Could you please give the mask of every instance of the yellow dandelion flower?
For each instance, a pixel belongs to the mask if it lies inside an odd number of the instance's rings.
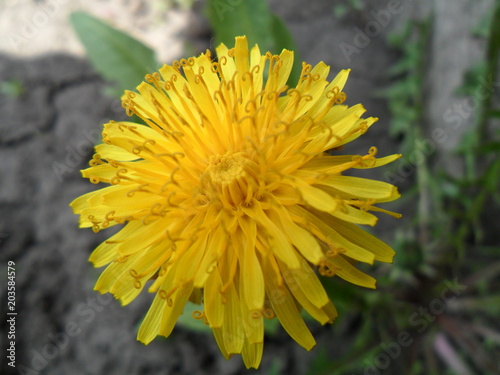
[[[321,62],[314,67],[304,63],[299,82],[294,89],[286,86],[293,63],[293,52],[284,49],[280,55],[262,54],[257,45],[249,50],[246,37],[238,37],[232,50],[221,44],[217,49],[217,62],[209,52],[164,66],[137,87],[138,93],[127,91],[123,97],[123,105],[129,115],[138,115],[147,125],[128,122],[111,122],[104,125],[102,144],[98,145],[90,167],[81,173],[93,183],[105,182],[111,185],[81,196],[71,203],[74,212],[80,215],[80,227],[91,227],[95,231],[118,224],[125,224],[121,230],[95,249],[89,259],[97,267],[107,266],[94,287],[101,293],[110,292],[125,305],[130,302],[145,288],[156,295],[138,333],[138,340],[148,344],[158,335],[169,336],[186,302],[190,300],[204,307],[192,315],[209,325],[224,356],[241,353],[247,367],[259,367],[263,349],[264,319],[276,317],[291,337],[309,351],[316,343],[301,316],[302,308],[322,324],[332,322],[338,314],[316,275],[337,276],[362,287],[375,288],[375,280],[354,267],[355,262],[392,262],[394,252],[389,246],[360,229],[357,224],[375,225],[377,218],[369,211],[379,211],[399,216],[373,205],[399,198],[398,190],[389,183],[342,175],[345,170],[378,167],[393,161],[401,155],[375,158],[376,148],[371,148],[367,155],[341,156],[327,153],[362,135],[378,119],[361,117],[365,110],[360,104],[349,107],[342,104],[346,97],[342,90],[350,71],[342,70],[331,83],[327,82],[330,67]]]

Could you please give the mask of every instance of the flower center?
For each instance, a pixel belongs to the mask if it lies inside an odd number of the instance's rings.
[[[204,192],[209,197],[211,201],[219,202],[227,207],[234,207],[244,203],[249,203],[258,187],[257,176],[254,171],[257,166],[244,152],[232,153],[229,152],[223,155],[212,155],[209,160],[209,165],[201,177]]]
[[[244,156],[237,154],[227,154],[222,156],[221,155],[211,156],[210,159],[210,165],[209,169],[210,177],[213,183],[218,184],[230,184],[240,177],[242,177],[245,173],[244,168],[245,160]]]

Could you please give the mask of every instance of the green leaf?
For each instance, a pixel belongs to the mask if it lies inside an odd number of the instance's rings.
[[[280,371],[283,366],[282,360],[278,357],[274,358],[273,358],[269,367],[266,375],[279,375],[283,372]]]
[[[500,296],[496,295],[492,295],[487,297],[477,298],[461,298],[460,300],[456,301],[456,305],[463,311],[472,312],[484,312],[497,317],[500,313]]]
[[[207,1],[207,13],[209,21],[213,29],[216,44],[224,43],[229,47],[234,46],[234,37],[246,35],[250,46],[258,44],[262,51],[272,50],[274,42],[271,32],[272,17],[266,0],[233,0],[229,1],[213,0]]]
[[[334,17],[338,20],[340,20],[345,17],[348,12],[348,9],[346,5],[342,4],[335,4],[333,8],[333,13]]]
[[[464,77],[463,84],[455,90],[455,94],[465,96],[470,95],[474,95],[474,91],[482,84],[481,77],[487,77],[487,63],[484,61],[480,61],[482,62],[477,63],[473,66],[467,71],[465,72]]]
[[[498,109],[490,109],[488,113],[489,116],[493,118],[500,118],[500,110]]]
[[[216,45],[223,43],[229,47],[234,46],[234,37],[246,35],[250,47],[256,44],[258,44],[262,53],[269,51],[279,54],[284,49],[294,51],[294,63],[288,83],[289,86],[296,86],[302,69],[302,60],[297,51],[297,47],[293,39],[284,22],[277,16],[271,13],[266,0],[232,0],[228,1],[214,0],[207,1],[207,15],[213,29]]]
[[[352,8],[358,11],[364,10],[363,9],[364,5],[362,0],[349,0],[349,3]]]
[[[281,326],[279,320],[276,318],[272,318],[274,319],[264,319],[264,329],[266,334],[271,335],[271,336],[276,334]]]
[[[316,375],[320,373],[330,365],[331,363],[328,353],[325,347],[320,347],[316,353],[316,355],[310,364],[308,370],[307,375]]]
[[[288,30],[285,23],[276,15],[272,15],[272,33],[274,37],[274,42],[276,53],[280,53],[284,49],[294,51],[294,62],[293,67],[287,84],[291,87],[295,87],[298,82],[302,68],[302,60],[298,52],[298,50],[292,36]]]
[[[106,79],[116,84],[114,94],[119,97],[125,89],[133,89],[143,80],[145,75],[153,72],[158,69],[158,64],[153,50],[125,33],[117,30],[100,20],[84,12],[76,12],[71,15],[70,19],[74,29],[85,48],[89,59],[96,70]]]
[[[500,151],[500,141],[491,141],[493,142],[488,142],[482,145],[476,149],[476,152],[479,154],[486,154]]]
[[[493,22],[493,16],[494,12],[486,12],[478,23],[472,30],[472,36],[477,37],[485,38],[486,39],[489,35],[490,30],[492,22]]]
[[[413,68],[414,64],[415,63],[408,58],[404,58],[399,61],[397,61],[394,65],[389,67],[387,70],[387,75],[390,77],[396,77],[399,75],[407,73]]]

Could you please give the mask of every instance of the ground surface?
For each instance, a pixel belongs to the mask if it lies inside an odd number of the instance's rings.
[[[186,11],[167,12],[154,22],[161,25],[165,19],[171,20],[167,29],[153,28],[149,22],[156,9],[142,1],[98,1],[87,2],[50,1],[0,1],[0,31],[7,36],[0,41],[0,82],[18,80],[24,91],[19,95],[0,94],[0,231],[1,263],[3,268],[7,260],[15,260],[17,271],[17,373],[61,375],[134,374],[245,374],[239,357],[227,361],[220,355],[212,337],[177,329],[169,340],[156,340],[146,347],[135,340],[138,324],[148,308],[151,298],[145,294],[124,309],[109,296],[98,296],[92,289],[98,273],[87,261],[90,251],[110,234],[101,232],[97,235],[77,228],[77,219],[68,207],[70,200],[94,187],[80,177],[79,170],[87,166],[102,123],[124,117],[120,103],[102,95],[102,90],[106,84],[91,68],[81,55],[77,42],[69,36],[66,18],[69,10],[79,6],[112,20],[120,27],[126,26],[150,40],[164,62],[180,57],[182,41],[188,40],[201,47],[208,31],[199,13],[193,15]],[[375,17],[369,10],[388,10],[387,1],[375,1],[366,11],[349,14],[340,21],[334,21],[331,2],[318,0],[304,1],[271,1],[273,9],[285,19],[296,39],[303,58],[313,64],[323,59],[335,71],[348,67],[353,69],[347,89],[349,104],[363,102],[371,114],[382,120],[357,143],[356,150],[362,152],[375,144],[383,155],[398,152],[397,143],[387,139],[389,113],[384,100],[374,98],[373,91],[387,84],[386,71],[398,56],[386,45],[384,35],[404,24],[409,15],[419,17],[428,14],[431,1],[405,1],[367,45],[349,56],[341,47],[341,41],[355,46],[356,27],[363,29]],[[428,71],[429,105],[429,127],[443,125],[443,113],[459,100],[451,94],[461,82],[464,71],[480,58],[480,48],[468,34],[492,2],[457,0],[452,3],[436,0]],[[284,374],[304,374],[313,354],[306,353],[282,334],[267,341],[260,373],[265,374],[273,363]],[[453,148],[465,125],[451,135],[448,141],[438,145],[441,154]],[[318,330],[318,341],[327,341],[330,336],[329,330]],[[30,37],[24,28],[30,26],[40,29]],[[48,13],[52,8],[54,13],[46,23],[40,12]],[[452,159],[442,157],[444,163],[459,170]],[[391,230],[380,233],[391,241]],[[57,50],[65,53],[45,54]],[[2,319],[2,336],[6,325]],[[395,225],[386,220],[381,224]],[[0,362],[5,366],[4,354]]]

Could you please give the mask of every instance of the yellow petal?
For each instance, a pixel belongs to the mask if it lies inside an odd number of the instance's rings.
[[[104,205],[110,210],[118,207],[132,211],[138,211],[145,210],[150,211],[152,206],[158,203],[158,204],[162,205],[166,199],[159,195],[137,190],[136,188],[129,185],[125,186],[114,186],[102,189],[99,192],[98,202],[97,199],[92,202],[94,207]]]
[[[339,174],[348,169],[356,167],[357,162],[353,160],[353,156],[330,156],[322,155],[319,157],[317,157],[311,160],[302,166],[298,171],[305,171],[314,172],[316,176],[321,173],[330,174]]]
[[[259,366],[261,361],[263,349],[263,343],[245,343],[242,350],[242,355],[246,368],[253,368],[257,369]]]
[[[334,216],[345,221],[351,222],[357,224],[364,224],[374,226],[378,220],[377,217],[367,212],[357,208],[355,208],[349,205],[343,205],[342,207],[335,211],[331,213]]]
[[[207,231],[202,231],[198,238],[188,248],[185,253],[184,253],[178,257],[180,258],[176,261],[178,265],[178,269],[183,271],[177,274],[174,280],[174,285],[183,284],[188,281],[194,281],[195,276],[199,269],[201,261],[204,255],[207,250],[207,243],[209,232]],[[180,248],[175,251],[179,252]],[[192,242],[192,239],[189,241]]]
[[[166,247],[163,243],[158,243],[141,253],[129,258],[124,264],[126,264],[126,272],[116,279],[109,291],[114,294],[116,298],[120,299],[121,305],[125,305],[132,301],[139,292],[143,289],[147,282],[171,256],[172,251]]]
[[[198,270],[194,279],[194,285],[199,288],[203,287],[216,266],[217,261],[222,254],[225,250],[227,243],[227,236],[224,231],[223,227],[220,226],[211,232],[205,253]]]
[[[120,231],[99,245],[92,253],[88,259],[94,264],[94,267],[101,267],[119,256],[117,249],[118,245],[126,240],[130,236],[135,234],[142,228],[143,224],[139,221],[131,221],[124,226]]]
[[[372,206],[368,208],[369,211],[380,212],[387,214],[396,218],[401,218],[402,216],[402,214],[393,212],[388,210],[373,206]]]
[[[336,226],[326,224],[332,222],[331,215],[327,213],[319,212],[311,212],[307,210],[298,208],[295,211],[309,223],[315,226],[331,243],[334,247],[342,248],[346,255],[353,259],[367,263],[372,264],[375,258],[374,254],[365,248],[360,246],[345,239],[340,233],[340,231],[335,230]]]
[[[214,266],[214,269],[210,272],[205,285],[204,290],[204,298],[205,312],[207,319],[209,323],[212,328],[217,328],[222,326],[224,317],[224,306],[222,300],[222,295],[220,291],[222,287],[222,280],[218,268]]]
[[[329,147],[339,147],[352,141],[356,139],[361,135],[365,133],[378,119],[374,117],[370,117],[365,119],[360,119],[349,129],[348,133],[344,135],[343,139],[339,142],[334,144]]]
[[[334,305],[330,300],[327,305],[322,308],[324,309],[322,309],[325,313],[330,319],[331,322],[334,322],[333,321],[338,315],[337,311]]]
[[[111,179],[116,176],[117,172],[117,168],[115,168],[108,164],[102,164],[85,169],[81,171],[82,177],[88,178],[92,181],[101,182],[105,182],[110,183]],[[129,185],[133,183],[128,181],[123,181],[123,183]]]
[[[207,86],[208,91],[211,95],[219,89],[220,84],[220,80],[217,74],[213,71],[212,66],[212,62],[210,58],[209,59],[207,55],[203,54],[195,59],[195,63],[193,67],[194,71],[202,77]]]
[[[364,273],[356,268],[347,261],[341,254],[335,257],[327,260],[327,262],[331,263],[335,269],[335,274],[347,281],[357,285],[365,287],[374,289],[376,286],[376,280],[372,277]]]
[[[265,293],[264,280],[261,268],[260,263],[257,257],[255,245],[255,237],[251,238],[240,236],[233,237],[236,244],[243,247],[240,251],[242,251],[240,260],[241,272],[241,280],[243,291],[245,301],[249,310],[259,311],[263,309]]]
[[[223,337],[223,333],[222,328],[218,327],[212,329],[213,334],[216,341],[221,352],[226,359],[229,359],[233,354],[228,353],[227,349],[226,349]]]
[[[186,303],[188,300],[193,290],[193,285],[194,284],[190,283],[182,286],[172,295],[173,303],[170,307],[168,303],[164,308],[163,314],[160,327],[160,334],[166,337],[168,337],[172,331],[179,316],[182,312]]]
[[[310,301],[307,295],[307,292],[305,292],[300,288],[293,288],[292,292],[297,301],[312,317],[318,321],[323,325],[327,323],[332,323],[336,315],[329,314],[323,307],[318,307]],[[330,300],[325,307],[331,304]]]
[[[235,37],[234,60],[236,65],[236,69],[241,73],[245,72],[249,70],[249,59],[248,42],[246,36]]]
[[[373,199],[379,200],[380,199],[389,199],[387,198],[395,199],[400,196],[395,186],[384,182],[369,179],[347,176],[329,176],[316,182],[317,184],[326,185],[358,198]]]
[[[145,248],[155,242],[161,240],[166,237],[165,231],[166,223],[165,219],[153,222],[147,225],[144,225],[134,233],[130,234],[125,241],[120,242],[116,247],[116,252],[122,256],[133,254]]]
[[[313,68],[309,74],[311,78],[307,78],[299,83],[296,89],[289,92],[290,99],[288,102],[286,107],[281,109],[283,113],[283,121],[290,123],[297,119],[313,107],[320,98],[327,83],[326,78],[331,68],[322,62],[320,62]]]
[[[304,201],[311,206],[319,210],[330,212],[337,210],[338,205],[337,201],[333,198],[327,193],[305,182],[300,179],[289,176],[290,178],[283,180],[283,182],[297,189]]]
[[[309,351],[314,347],[316,343],[312,335],[303,320],[297,308],[294,298],[290,293],[288,289],[285,285],[279,285],[273,270],[268,263],[264,269],[266,281],[266,292],[272,307],[276,315],[283,327],[287,332],[295,341]]]
[[[257,221],[257,223],[261,226],[261,230],[266,230],[269,234],[268,238],[272,252],[284,262],[292,269],[300,267],[300,264],[297,255],[282,231],[269,219],[262,209],[259,201],[255,200],[250,207],[242,207],[244,212],[251,218]]]
[[[218,124],[222,122],[222,112],[219,111],[219,107],[214,100],[213,93],[207,90],[207,86],[201,79],[197,73],[190,66],[185,66],[184,71],[189,83],[189,91],[193,97],[195,103],[197,103],[202,115],[212,124]],[[226,133],[226,127],[219,127],[219,131]]]
[[[126,282],[121,280],[123,276],[128,277],[129,263],[128,265],[125,260],[124,262],[114,262],[107,266],[105,270],[101,274],[98,279],[93,289],[103,293],[109,292],[113,285],[117,282]]]
[[[265,66],[266,58],[260,54],[260,51],[258,45],[256,45],[251,49],[250,56],[250,69],[252,73],[253,77],[254,90],[256,94],[262,91],[263,83],[263,75]],[[257,66],[259,68],[254,68]]]
[[[325,90],[330,90],[334,88],[334,87],[338,87],[339,91],[342,91],[347,81],[351,69],[342,69],[336,76],[328,86]]]
[[[264,319],[261,310],[253,310],[249,308],[245,299],[245,293],[243,290],[243,284],[244,280],[242,278],[239,287],[240,297],[241,319],[240,323],[243,327],[246,338],[246,341],[253,344],[258,343],[262,343],[264,339]]]
[[[370,163],[366,165],[362,163],[356,165],[352,168],[361,169],[366,169],[378,167],[383,166],[392,162],[402,157],[402,154],[395,154],[380,158],[373,158],[375,159],[373,163]]]
[[[100,144],[95,147],[96,153],[100,155],[104,159],[109,159],[121,161],[127,161],[136,160],[140,157],[128,151],[116,146],[108,144]]]
[[[222,78],[227,81],[233,79],[236,68],[233,57],[229,57],[229,50],[224,44],[220,44],[216,49],[216,52],[219,59],[219,63],[221,68],[222,74]]]
[[[290,51],[285,49],[281,52],[280,56],[280,60],[282,64],[280,68],[278,82],[277,84],[279,88],[283,86],[287,83],[288,80],[293,67],[294,58],[294,54],[293,51]]]
[[[96,195],[100,195],[102,191],[102,190],[92,191],[80,196],[72,201],[69,206],[72,207],[74,213],[79,215],[81,211],[87,208],[88,208],[88,200],[94,196]]]
[[[272,216],[272,220],[276,223],[281,223],[281,226],[291,242],[300,252],[303,257],[313,264],[317,265],[324,256],[319,244],[312,234],[299,226],[293,222],[287,210],[283,208],[275,207],[277,210],[277,214]]]
[[[228,354],[232,354],[241,353],[243,346],[245,334],[241,322],[242,316],[241,318],[240,301],[234,285],[232,283],[227,292],[227,300],[224,305],[224,322],[222,326],[223,341]]]
[[[336,228],[341,235],[347,240],[365,249],[367,249],[375,255],[375,259],[384,262],[392,262],[395,252],[393,249],[382,241],[353,224],[343,221],[331,216],[323,215],[318,212],[318,216],[326,223],[333,228]]]
[[[281,271],[289,289],[294,296],[298,288],[304,293],[306,293],[309,301],[317,307],[320,308],[328,304],[329,298],[317,276],[308,263],[301,258],[301,269],[293,270],[288,269],[283,263],[278,261]]]
[[[166,306],[166,300],[160,297],[161,296],[157,293],[140,327],[138,332],[137,339],[147,345],[158,335],[160,327],[161,319],[163,311]]]

